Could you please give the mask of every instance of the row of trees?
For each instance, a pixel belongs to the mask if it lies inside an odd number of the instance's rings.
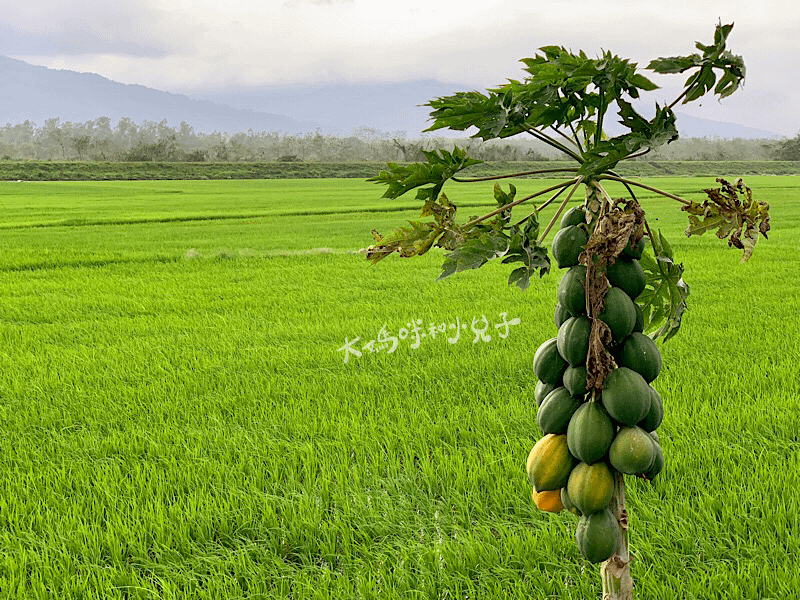
[[[137,124],[127,117],[113,124],[107,116],[81,123],[63,122],[56,118],[46,120],[42,126],[30,121],[0,128],[0,159],[7,160],[185,161],[258,162],[266,161],[377,162],[410,162],[424,159],[422,151],[459,144],[474,158],[490,161],[531,161],[558,158],[551,148],[535,140],[494,140],[487,142],[472,138],[456,140],[433,137],[407,139],[404,133],[391,134],[368,128],[360,128],[348,136],[325,135],[320,132],[292,135],[273,132],[208,133],[198,132],[188,123],[182,121],[178,127],[170,127],[165,119],[160,122],[147,121]],[[648,155],[645,160],[800,160],[800,134],[795,138],[783,141],[697,138],[681,139]]]

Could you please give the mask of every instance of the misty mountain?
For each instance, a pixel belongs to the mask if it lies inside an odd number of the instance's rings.
[[[307,86],[239,88],[220,90],[194,91],[196,97],[245,109],[285,114],[298,119],[310,119],[326,124],[336,132],[349,132],[359,127],[368,127],[387,132],[405,132],[409,138],[417,137],[429,124],[428,119],[430,108],[422,105],[434,98],[477,88],[464,84],[444,83],[433,79],[399,83],[369,83],[355,84],[343,83]],[[676,112],[678,128],[682,138],[706,137],[758,139],[784,137],[777,133],[726,122],[713,121]],[[604,124],[609,135],[618,135],[627,131],[610,113]],[[437,130],[433,135],[450,135],[447,130]]]
[[[122,84],[98,75],[36,66],[0,55],[0,123],[20,123],[28,119],[42,125],[47,118],[59,117],[62,121],[82,122],[104,116],[114,121],[127,116],[135,122],[166,120],[173,127],[186,120],[199,132],[275,131],[285,133],[321,132],[347,136],[360,127],[395,134],[402,132],[409,138],[417,138],[428,125],[429,108],[421,105],[434,98],[473,88],[468,85],[427,80],[398,83],[345,83],[194,90],[179,95],[138,85]],[[731,123],[714,121],[677,113],[681,137],[760,138],[781,138],[780,134]],[[609,118],[607,124],[610,135],[616,135],[626,130]],[[464,135],[441,130],[433,135]]]
[[[82,122],[105,116],[116,122],[122,117],[128,117],[137,123],[147,120],[159,122],[165,118],[172,127],[183,121],[190,123],[197,131],[208,132],[271,131],[291,133],[312,131],[320,125],[312,122],[305,122],[283,115],[230,107],[205,100],[194,100],[186,96],[161,91],[139,85],[122,84],[98,75],[31,65],[23,61],[0,56],[0,80],[4,81],[0,89],[0,123],[19,123],[30,120],[40,125],[47,119],[57,117],[63,121]]]

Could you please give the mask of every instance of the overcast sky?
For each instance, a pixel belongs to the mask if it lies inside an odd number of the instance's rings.
[[[462,84],[468,89],[479,89],[522,75],[518,59],[533,55],[540,45],[562,45],[594,55],[604,48],[645,65],[653,57],[692,53],[695,40],[710,44],[717,21],[736,22],[728,46],[746,59],[747,77],[745,88],[721,103],[710,99],[679,108],[683,112],[711,119],[733,122],[793,136],[800,131],[800,3],[795,0],[671,0],[663,3],[650,0],[405,0],[397,3],[386,0],[89,0],[67,3],[62,0],[0,1],[0,53],[38,65],[97,73],[123,83],[136,83],[168,91],[186,93],[235,86],[280,85],[337,81],[364,82],[434,79]],[[648,102],[673,100],[684,76],[653,77],[664,89],[647,94]]]

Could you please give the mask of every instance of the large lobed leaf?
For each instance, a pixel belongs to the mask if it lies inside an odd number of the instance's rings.
[[[572,127],[593,135],[597,124],[592,120],[599,108],[625,96],[638,99],[640,90],[650,91],[658,87],[636,71],[636,64],[607,52],[597,58],[591,59],[582,51],[576,55],[562,47],[548,46],[540,49],[541,53],[532,58],[521,59],[529,76],[524,81],[510,80],[506,84],[487,90],[486,94],[475,91],[458,93],[430,101],[432,124],[427,131],[445,128],[461,131],[474,127],[478,130],[473,136],[485,139],[509,137],[530,129],[552,127]]]
[[[382,197],[394,199],[415,188],[419,188],[416,198],[425,200],[436,201],[446,181],[463,169],[484,162],[467,156],[465,150],[455,147],[452,152],[443,149],[436,151],[422,151],[428,161],[402,165],[394,163],[387,163],[388,170],[382,170],[379,175],[366,181],[387,185],[387,189]]]
[[[714,43],[706,46],[697,41],[696,48],[702,51],[702,55],[697,53],[685,56],[663,57],[651,61],[647,68],[656,72],[664,74],[681,73],[694,68],[699,68],[685,82],[684,104],[699,98],[713,88],[713,92],[722,98],[732,95],[744,82],[746,70],[742,57],[731,53],[726,48],[727,39],[734,24],[724,25],[719,23],[715,30]],[[714,69],[718,69],[722,72],[718,82]]]
[[[687,307],[686,301],[689,294],[689,287],[683,280],[684,267],[682,263],[675,263],[671,247],[659,230],[657,237],[652,239],[654,250],[653,257],[646,250],[639,261],[646,274],[646,288],[636,300],[643,312],[645,324],[644,330],[653,340],[663,335],[665,342],[677,333],[680,327],[683,315]]]
[[[675,123],[676,119],[675,115],[669,107],[660,107],[656,103],[656,115],[649,121],[636,112],[631,104],[622,100],[618,100],[620,123],[628,128],[631,132],[602,141],[583,153],[583,162],[578,173],[587,178],[595,177],[614,168],[619,161],[643,148],[654,148],[677,139],[678,133]]]
[[[708,231],[715,231],[719,239],[728,239],[728,245],[743,250],[742,262],[747,261],[752,254],[760,234],[766,238],[770,228],[769,203],[753,200],[751,191],[740,178],[733,184],[720,177],[716,181],[721,184],[721,188],[711,188],[703,190],[709,197],[701,203],[692,202],[681,209],[689,213],[689,225],[685,232],[687,236],[701,235]]]

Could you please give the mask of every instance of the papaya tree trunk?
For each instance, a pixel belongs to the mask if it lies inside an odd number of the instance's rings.
[[[609,508],[616,518],[620,528],[617,548],[615,554],[601,565],[603,600],[633,600],[633,582],[630,572],[630,563],[631,559],[628,546],[627,534],[628,526],[628,517],[625,505],[625,489],[623,475],[615,471],[615,484],[614,493]]]
[[[630,572],[630,557],[627,539],[628,517],[625,505],[625,487],[623,474],[614,470],[614,491],[609,507],[619,526],[618,544],[614,555],[602,564],[601,573],[603,600],[633,600],[633,583]],[[598,226],[600,222],[599,218],[612,208],[600,187],[594,180],[586,183],[586,208]],[[596,304],[590,297],[590,283],[592,278],[591,267],[587,273],[587,290],[586,305],[587,312],[593,320],[593,325],[599,323]],[[591,373],[593,369],[590,356],[587,365]],[[593,389],[593,395],[597,395],[597,389]]]

